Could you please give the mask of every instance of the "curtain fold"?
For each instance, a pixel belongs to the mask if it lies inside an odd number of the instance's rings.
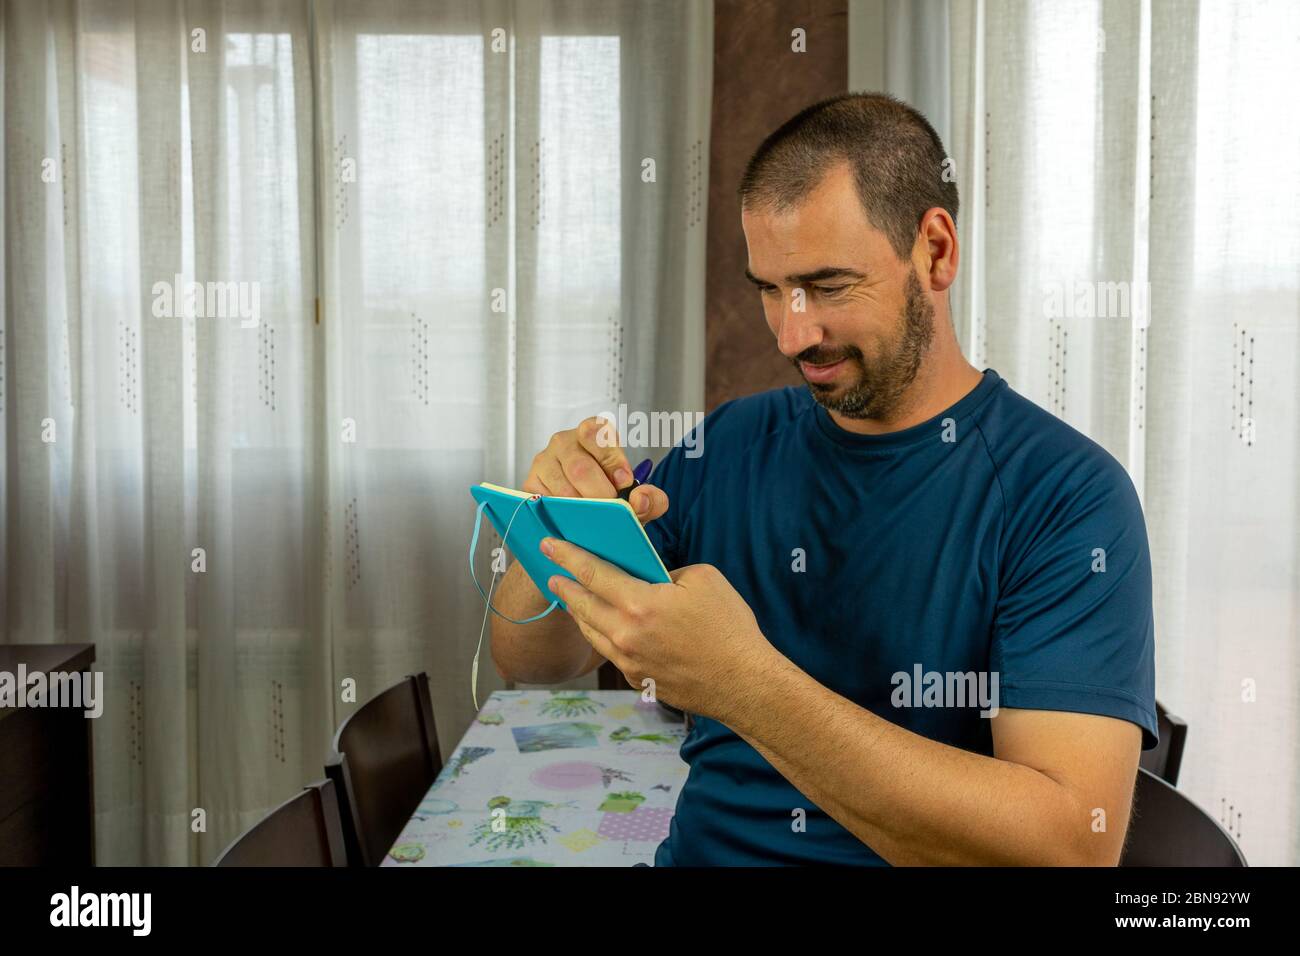
[[[959,66],[950,38],[950,21],[961,13],[950,9],[949,0],[848,0],[850,57],[848,86],[853,91],[885,90],[921,110],[947,145],[951,135],[951,120],[954,114],[950,93],[953,74]]]
[[[1152,548],[1157,639],[1157,697],[1190,725],[1180,787],[1235,834],[1252,864],[1293,864],[1300,859],[1300,755],[1295,744],[1300,721],[1297,507],[1300,334],[1300,139],[1296,104],[1267,91],[1292,88],[1300,74],[1300,13],[1294,4],[1262,2],[952,0],[910,44],[889,46],[891,63],[910,58],[922,67],[939,34],[951,36],[951,150],[962,195],[963,266],[954,298],[954,320],[970,361],[998,369],[1017,389],[1099,442],[1127,467],[1142,495]],[[849,52],[860,70],[881,60],[880,50],[866,44]]]
[[[1252,864],[1293,865],[1300,860],[1300,612],[1299,453],[1300,408],[1300,183],[1300,103],[1265,91],[1294,87],[1300,74],[1300,8],[1291,3],[1176,3],[1152,2],[1151,318],[1146,387],[1147,511],[1155,559],[1168,564],[1155,581],[1158,631],[1167,617],[1167,640],[1156,660],[1169,707],[1189,721],[1188,752],[1180,784],[1237,837]]]
[[[289,0],[10,0],[0,6],[0,64],[4,109],[0,363],[2,641],[94,641],[105,678],[105,710],[94,729],[97,861],[104,864],[204,864],[263,813],[320,773],[333,729],[355,706],[410,672],[429,671],[442,749],[448,753],[473,718],[468,675],[483,609],[465,568],[475,481],[518,482],[552,432],[614,407],[695,410],[702,407],[703,239],[712,4],[572,0],[362,4]],[[492,541],[483,545],[479,575],[489,578]],[[485,664],[479,694],[501,683]],[[643,180],[644,158],[656,160],[657,177]]]
[[[322,174],[320,199],[325,367],[337,374],[325,443],[334,523],[328,541],[338,672],[357,678],[359,701],[408,670],[429,669],[443,750],[459,739],[472,712],[468,675],[484,608],[466,578],[464,550],[473,524],[466,489],[478,479],[517,485],[552,433],[621,403],[634,410],[702,408],[704,192],[712,44],[710,3],[491,2],[437,5],[321,3],[317,8]],[[477,568],[486,581],[497,536],[488,531]],[[486,663],[480,671],[480,696],[501,683]],[[436,658],[430,655],[429,631],[441,635]]]

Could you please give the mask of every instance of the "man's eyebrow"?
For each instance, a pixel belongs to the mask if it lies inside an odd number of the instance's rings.
[[[811,272],[786,276],[786,283],[793,286],[802,286],[831,279],[843,278],[862,279],[866,278],[865,274],[857,270],[845,267],[832,267],[828,266]],[[747,265],[745,272],[746,278],[756,286],[767,286],[773,284],[755,276]]]

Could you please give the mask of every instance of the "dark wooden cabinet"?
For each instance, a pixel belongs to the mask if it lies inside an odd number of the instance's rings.
[[[85,717],[82,708],[48,707],[0,707],[0,866],[56,865],[94,865],[92,747],[92,720]],[[0,671],[17,676],[21,663],[28,673],[88,673],[95,658],[93,644],[64,644],[60,645],[0,645]]]

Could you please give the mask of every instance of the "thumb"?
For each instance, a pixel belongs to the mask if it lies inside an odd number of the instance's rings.
[[[629,503],[643,524],[662,516],[669,509],[669,500],[667,495],[662,489],[645,483],[634,488],[629,497]]]

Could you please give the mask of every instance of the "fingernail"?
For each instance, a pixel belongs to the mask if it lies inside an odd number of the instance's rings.
[[[649,504],[646,495],[639,496],[635,508],[636,512],[638,515],[646,513],[649,509]]]
[[[630,472],[625,468],[619,467],[614,474],[615,484],[616,488],[621,488],[630,483],[632,476]]]
[[[553,555],[554,549],[554,540],[548,537],[543,539],[540,544],[540,550],[549,557]]]

